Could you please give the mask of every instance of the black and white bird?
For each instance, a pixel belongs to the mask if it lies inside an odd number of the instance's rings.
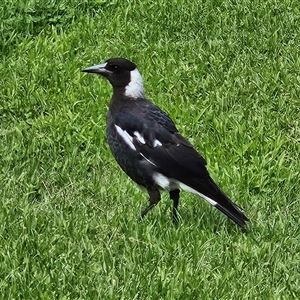
[[[142,77],[135,64],[125,58],[110,58],[105,63],[82,69],[83,72],[100,74],[110,82],[113,88],[113,93],[107,115],[107,126],[106,131],[108,143],[112,153],[119,165],[128,176],[139,185],[147,189],[149,196],[149,204],[141,214],[142,219],[161,199],[160,190],[167,190],[173,202],[173,220],[177,222],[177,211],[179,200],[180,189],[198,195],[226,215],[240,226],[244,227],[248,219],[237,205],[233,203],[211,178],[207,170],[205,159],[195,150],[190,142],[179,133],[173,121],[165,112],[145,98]]]

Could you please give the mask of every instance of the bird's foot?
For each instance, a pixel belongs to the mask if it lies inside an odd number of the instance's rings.
[[[157,203],[152,203],[148,205],[141,213],[141,214],[138,219],[137,222],[141,222],[147,213],[155,207]]]

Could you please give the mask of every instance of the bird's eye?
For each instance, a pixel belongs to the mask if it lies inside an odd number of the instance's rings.
[[[117,64],[108,63],[108,64],[106,68],[111,71],[115,72],[119,72],[121,70],[120,66],[116,65]]]

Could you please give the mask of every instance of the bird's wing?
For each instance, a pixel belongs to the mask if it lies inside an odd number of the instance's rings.
[[[188,177],[192,178],[204,176],[209,176],[205,166],[206,162],[202,156],[194,149],[190,142],[179,134],[172,120],[163,112],[154,108],[147,108],[147,112],[142,111],[138,114],[130,111],[120,111],[115,117],[115,124],[119,129],[118,133],[123,136],[124,141],[126,139],[128,143],[132,143],[131,148],[141,153],[145,158],[154,163],[156,167],[156,171],[161,173],[168,177],[178,179],[184,177]]]

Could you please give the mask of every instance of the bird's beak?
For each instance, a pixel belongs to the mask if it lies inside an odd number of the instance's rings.
[[[82,72],[93,73],[94,73],[106,76],[110,75],[112,72],[106,69],[105,67],[107,63],[103,63],[103,64],[96,65],[89,67],[86,68],[82,70]]]

